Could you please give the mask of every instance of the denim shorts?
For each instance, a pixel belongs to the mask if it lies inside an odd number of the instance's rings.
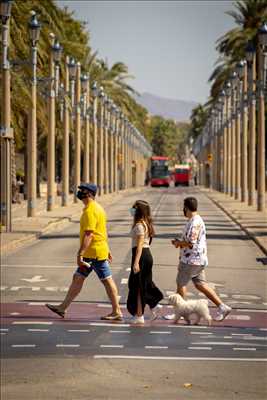
[[[112,276],[111,270],[110,268],[109,261],[107,260],[100,260],[88,258],[83,258],[83,260],[91,265],[90,267],[85,266],[85,265],[80,267],[79,265],[77,269],[76,268],[75,274],[83,276],[85,278],[87,278],[92,271],[94,270],[100,280],[104,280]]]

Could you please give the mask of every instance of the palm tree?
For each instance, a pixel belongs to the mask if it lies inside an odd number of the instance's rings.
[[[245,57],[245,51],[248,41],[255,42],[258,29],[267,18],[267,0],[247,0],[245,1],[236,1],[234,4],[235,9],[227,12],[226,14],[232,17],[237,25],[238,26],[229,31],[217,40],[217,44],[216,48],[220,55],[216,67],[210,77],[208,82],[212,82],[211,93],[212,98],[216,99],[221,89],[223,84],[230,75],[237,61]]]

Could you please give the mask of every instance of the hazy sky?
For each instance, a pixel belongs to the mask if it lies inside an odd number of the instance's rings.
[[[94,50],[98,50],[100,57],[108,60],[109,66],[120,60],[128,65],[129,71],[136,78],[129,83],[140,93],[147,92],[164,97],[202,102],[206,101],[209,94],[209,88],[208,79],[212,71],[218,55],[215,49],[215,41],[222,35],[235,26],[232,18],[224,13],[233,8],[233,2],[221,0],[209,1],[127,1],[57,0],[58,5],[66,6],[75,11],[75,17],[87,22],[91,37],[91,45]]]

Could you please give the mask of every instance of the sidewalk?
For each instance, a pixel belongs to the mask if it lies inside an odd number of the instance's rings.
[[[243,229],[246,233],[261,249],[267,256],[267,205],[265,212],[258,212],[256,206],[249,206],[246,204],[234,199],[228,195],[226,195],[220,192],[214,191],[211,189],[201,188],[200,190],[209,198],[220,208],[236,223]]]
[[[1,232],[0,236],[1,254],[3,255],[27,243],[39,238],[43,234],[59,228],[61,229],[75,218],[79,218],[82,210],[81,202],[73,203],[73,196],[69,196],[69,205],[65,207],[61,207],[61,197],[57,196],[55,200],[55,207],[53,211],[46,211],[46,198],[37,199],[36,213],[36,217],[27,217],[27,201],[24,201],[20,204],[12,204],[12,233]],[[124,195],[141,189],[133,188],[117,192],[119,193],[106,194],[100,197],[97,196],[97,201],[105,207],[115,201],[117,201]]]

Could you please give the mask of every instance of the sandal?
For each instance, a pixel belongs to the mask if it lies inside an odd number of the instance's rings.
[[[65,316],[65,312],[63,311],[59,311],[56,306],[49,304],[44,305],[51,311],[55,313],[61,317],[64,318]]]
[[[123,318],[122,314],[108,314],[110,315],[103,316],[102,315],[101,320],[116,321],[122,321],[123,319]]]

